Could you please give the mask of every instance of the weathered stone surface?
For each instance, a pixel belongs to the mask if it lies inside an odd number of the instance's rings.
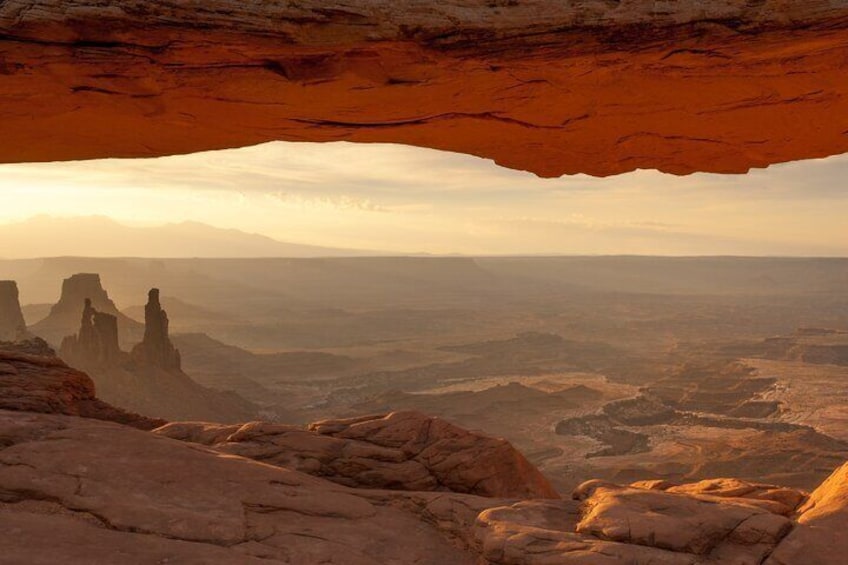
[[[26,324],[21,310],[17,285],[15,281],[0,281],[0,341],[15,341],[26,337]]]
[[[807,502],[799,509],[798,524],[765,563],[769,565],[792,565],[806,563],[821,565],[839,565],[845,562],[848,551],[848,495],[848,462],[832,474],[822,485],[812,492]]]
[[[43,354],[53,352],[35,352],[28,342],[22,344],[0,344],[0,409],[53,414],[64,414],[117,422],[144,429],[151,429],[162,425],[165,421],[148,418],[120,410],[96,398],[94,384],[86,374],[71,368],[54,356]]]
[[[577,488],[574,496],[584,501],[581,518],[576,528],[577,532],[606,540],[659,548],[676,552],[708,557],[719,562],[757,565],[766,558],[793,526],[789,519],[757,504],[748,504],[744,499],[701,496],[688,496],[615,485],[598,481],[591,481]]]
[[[0,411],[0,563],[68,564],[151,563],[295,563],[467,565],[759,565],[764,557],[770,565],[840,564],[846,502],[844,467],[815,493],[801,515],[803,521],[784,542],[776,543],[792,523],[786,518],[733,498],[680,494],[593,482],[583,485],[575,494],[584,501],[560,500],[515,501],[444,492],[416,492],[352,489],[292,470],[110,423],[73,417]],[[226,432],[267,435],[257,424],[246,429],[179,424],[185,434],[211,443]],[[792,537],[817,521],[836,515],[836,523],[819,522],[820,530],[804,540]],[[712,491],[733,492],[725,479]]]
[[[697,556],[650,547],[613,542],[574,532],[579,516],[577,504],[570,501],[530,501],[485,510],[477,518],[475,535],[486,563],[501,565],[693,565],[699,563]]]
[[[685,494],[695,497],[705,495],[709,497],[719,497],[759,506],[772,512],[788,516],[793,513],[800,504],[806,500],[806,494],[800,490],[759,483],[754,483],[733,478],[721,478],[700,481],[696,483],[677,485],[664,481],[644,481],[633,483],[633,487],[679,494]]]
[[[697,171],[736,172],[784,161],[848,152],[848,86],[844,53],[848,44],[848,2],[817,0],[806,2],[728,0],[720,2],[631,0],[429,1],[420,0],[336,2],[305,0],[300,2],[209,0],[202,2],[10,0],[0,4],[0,90],[2,126],[0,161],[33,161],[126,156],[152,156],[249,145],[270,140],[396,142],[469,153],[495,159],[500,164],[549,176],[581,172],[603,176],[648,167],[679,174]]]
[[[471,523],[488,499],[441,493],[397,493],[353,490],[310,476],[109,423],[67,417],[0,412],[0,435],[6,439],[0,454],[0,556],[1,563],[66,563],[70,564],[143,563],[329,563],[363,565],[418,563],[428,565],[470,565],[476,562],[470,548],[454,535],[459,524]],[[453,496],[454,505],[445,503],[444,497]],[[447,522],[443,532],[439,522]]]
[[[420,491],[448,491],[503,498],[559,498],[558,494],[540,472],[506,441],[467,431],[438,418],[432,418],[416,412],[398,412],[383,416],[373,416],[359,419],[326,421],[313,424],[306,430],[293,426],[255,422],[238,427],[198,423],[173,423],[156,430],[159,435],[213,446],[218,450],[319,476],[350,487]]]

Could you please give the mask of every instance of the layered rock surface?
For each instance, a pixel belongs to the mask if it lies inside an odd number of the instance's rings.
[[[468,153],[547,176],[581,172],[603,176],[648,167],[679,174],[697,171],[736,172],[784,161],[848,152],[848,90],[844,52],[848,44],[848,1],[785,2],[781,0],[705,2],[569,0],[426,2],[422,0],[334,2],[311,0],[299,2],[183,2],[11,0],[0,5],[0,96],[4,101],[0,162],[151,156],[248,145],[272,140],[396,142]]]
[[[258,449],[264,437],[267,455],[281,452],[272,445],[285,430],[260,424],[228,427],[178,423],[153,434],[113,423],[62,415],[7,410],[3,405],[0,416],[0,563],[159,563],[333,563],[357,565],[398,564],[608,565],[680,565],[735,564],[806,565],[841,564],[846,510],[845,467],[839,470],[801,505],[798,523],[786,516],[805,494],[771,486],[726,479],[677,486],[658,482],[624,486],[592,480],[575,491],[575,500],[494,498],[455,493],[350,488],[288,468],[271,458],[271,465],[224,451],[242,433]],[[420,416],[399,414],[393,418],[322,422],[290,448],[310,455],[313,437],[332,437],[397,446],[421,445]],[[502,462],[503,449],[476,436],[477,450],[465,454],[465,479],[492,471],[491,456]],[[52,370],[46,365],[26,375],[36,383]],[[537,482],[532,474],[524,474],[525,486],[518,492],[532,492]],[[27,399],[25,391],[8,389],[0,397]],[[161,437],[167,431],[196,443]],[[62,396],[62,389],[43,391],[42,396]],[[354,465],[353,449],[341,458]],[[451,436],[443,430],[426,438]],[[32,405],[23,403],[11,407],[32,410]],[[444,445],[434,451],[450,452]]]
[[[218,450],[315,475],[349,487],[429,491],[448,491],[503,498],[560,498],[547,479],[508,442],[465,430],[440,419],[413,412],[397,412],[382,416],[318,422],[306,429],[258,422],[237,426],[225,426],[197,423],[172,423],[156,430],[156,434],[212,446]]]
[[[812,492],[808,500],[799,510],[796,527],[765,563],[765,565],[790,565],[796,563],[836,563],[848,556],[848,538],[845,534],[848,529],[848,463],[834,472],[819,488]]]
[[[88,375],[69,367],[54,355],[44,341],[35,340],[21,343],[0,343],[0,409],[42,413],[71,415],[118,422],[143,429],[151,429],[162,425],[165,421],[148,418],[120,410],[96,398],[94,384]]]

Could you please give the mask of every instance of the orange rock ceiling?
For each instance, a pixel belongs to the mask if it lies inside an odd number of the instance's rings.
[[[580,173],[604,176],[645,168],[681,174],[703,171],[733,173],[780,162],[848,153],[848,1],[725,0],[720,2],[622,0],[592,1],[559,0],[426,2],[422,0],[296,1],[7,1],[0,3],[0,162],[155,156],[250,145],[273,140],[393,142],[480,155],[505,166],[547,176]]]

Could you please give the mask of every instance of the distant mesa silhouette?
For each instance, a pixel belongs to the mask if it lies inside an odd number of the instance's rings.
[[[48,316],[31,327],[32,332],[54,345],[61,344],[64,337],[74,334],[80,327],[80,315],[85,309],[86,300],[90,301],[90,305],[96,312],[110,315],[116,318],[119,341],[123,343],[131,342],[132,338],[141,333],[141,324],[121,313],[103,288],[99,274],[91,273],[78,273],[64,280],[59,301],[52,307]]]
[[[181,360],[179,351],[175,348],[169,337],[169,322],[167,314],[162,308],[160,302],[160,289],[154,288],[149,291],[147,304],[145,308],[145,331],[143,341],[134,347],[131,354],[133,359],[140,364],[156,366],[166,370],[181,371]]]
[[[19,300],[19,293],[17,285],[15,281],[8,280],[0,281],[0,341],[11,342],[22,340],[28,337],[26,325],[22,312]]]
[[[116,366],[131,363],[144,367],[153,367],[172,372],[181,372],[181,360],[179,352],[170,340],[168,315],[161,307],[158,288],[149,291],[147,304],[145,308],[145,328],[143,341],[134,346],[130,354],[121,350],[118,337],[118,319],[116,315],[99,311],[93,305],[91,298],[85,298],[78,333],[64,337],[60,351],[61,357],[73,365],[87,368]]]
[[[85,298],[79,333],[63,339],[60,351],[62,358],[68,360],[72,365],[87,366],[108,366],[117,364],[127,356],[119,348],[117,317],[111,314],[97,311],[92,305],[91,299]]]

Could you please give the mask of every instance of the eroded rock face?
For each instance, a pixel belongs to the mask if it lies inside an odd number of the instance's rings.
[[[792,532],[765,563],[769,565],[793,565],[797,563],[814,563],[824,565],[838,565],[844,563],[848,552],[848,489],[848,462],[832,474],[821,486],[811,493],[808,501],[799,509],[798,524]]]
[[[720,478],[679,485],[660,480],[633,482],[632,487],[661,491],[678,494],[686,494],[696,498],[703,495],[710,497],[718,497],[756,505],[775,513],[787,516],[793,514],[800,504],[806,500],[806,494],[800,490],[761,483],[754,483],[733,478]]]
[[[630,0],[611,2],[599,0],[464,1],[327,2],[322,0],[251,2],[224,0],[189,2],[10,0],[0,5],[0,96],[4,101],[0,162],[34,161],[127,156],[153,156],[248,145],[271,140],[393,142],[457,151],[492,158],[502,165],[550,176],[580,172],[603,176],[648,167],[679,174],[697,171],[736,172],[784,161],[848,152],[848,88],[844,53],[848,45],[848,2],[818,0],[806,2],[728,0],[721,2]]]
[[[143,341],[133,348],[131,355],[134,360],[141,364],[160,368],[169,371],[179,372],[181,368],[181,361],[179,352],[174,346],[169,337],[169,321],[166,312],[162,309],[159,298],[159,289],[153,289],[149,290],[148,301],[145,307],[145,329]]]
[[[696,556],[707,556],[714,561],[757,564],[766,558],[793,526],[789,519],[757,503],[749,503],[743,499],[701,496],[682,496],[660,491],[654,491],[595,482],[591,485],[582,485],[575,495],[584,500],[581,519],[576,528],[577,533],[588,534],[601,539],[622,543],[653,547]]]
[[[762,496],[777,489],[725,479],[674,487],[656,482],[635,487],[592,481],[575,491],[576,500],[544,499],[518,501],[453,493],[349,488],[278,465],[270,465],[225,452],[223,440],[242,433],[273,443],[273,433],[257,424],[243,426],[171,425],[172,434],[215,446],[203,447],[110,423],[65,416],[0,410],[0,544],[5,549],[0,560],[12,563],[47,563],[90,564],[119,556],[128,563],[338,563],[362,565],[419,563],[429,565],[761,565],[841,565],[844,533],[846,466],[809,497],[797,524],[763,504],[787,497]],[[408,428],[395,427],[382,440],[416,442],[421,438]],[[356,427],[356,422],[332,423],[324,430],[339,433]]]
[[[79,331],[76,335],[67,337],[63,340],[60,353],[63,359],[75,366],[85,367],[92,366],[110,366],[119,362],[124,356],[119,347],[117,317],[113,315],[97,311],[92,307],[90,299],[86,298]]]
[[[381,491],[357,491],[291,470],[279,468],[105,422],[66,417],[0,411],[0,437],[5,438],[0,454],[0,544],[4,549],[0,561],[11,563],[56,563],[81,564],[121,562],[136,564],[162,563],[213,564],[343,563],[347,565],[376,565],[410,563],[449,565],[472,565],[473,553],[459,540],[442,533],[438,521],[447,522],[445,533],[469,527],[488,499],[453,494],[454,504],[445,503],[445,493],[393,493]]]
[[[33,333],[53,344],[60,344],[65,337],[76,333],[80,327],[80,315],[85,311],[87,300],[93,309],[100,313],[115,316],[120,338],[125,338],[131,333],[137,331],[139,324],[119,312],[117,308],[102,285],[99,274],[87,273],[82,273],[74,275],[63,281],[60,299],[52,308],[48,317],[34,325],[31,329]]]
[[[117,422],[144,429],[151,429],[164,424],[163,420],[152,419],[126,412],[101,401],[96,397],[94,383],[86,374],[71,368],[55,356],[43,340],[14,344],[0,342],[0,409],[51,414],[64,414]]]
[[[416,412],[397,412],[384,416],[372,416],[358,419],[325,421],[313,424],[306,430],[297,427],[257,422],[238,426],[191,423],[173,423],[159,429],[155,433],[177,439],[209,445],[222,452],[235,454],[322,477],[350,487],[418,491],[448,491],[503,498],[559,498],[558,494],[540,472],[506,441],[467,431],[438,418],[432,418]]]
[[[15,341],[26,337],[26,324],[21,310],[17,285],[15,281],[0,281],[0,341]]]
[[[674,486],[657,481],[642,483],[637,487],[617,485],[601,481],[590,481],[578,487],[573,496],[576,501],[526,501],[489,509],[478,515],[475,534],[487,562],[506,565],[621,565],[703,565],[716,564],[759,565],[792,538],[785,538],[795,524],[784,514],[783,503],[791,504],[804,498],[803,493],[773,486],[748,483],[731,479],[718,479],[694,484]],[[785,564],[800,565],[811,562],[797,556]]]

